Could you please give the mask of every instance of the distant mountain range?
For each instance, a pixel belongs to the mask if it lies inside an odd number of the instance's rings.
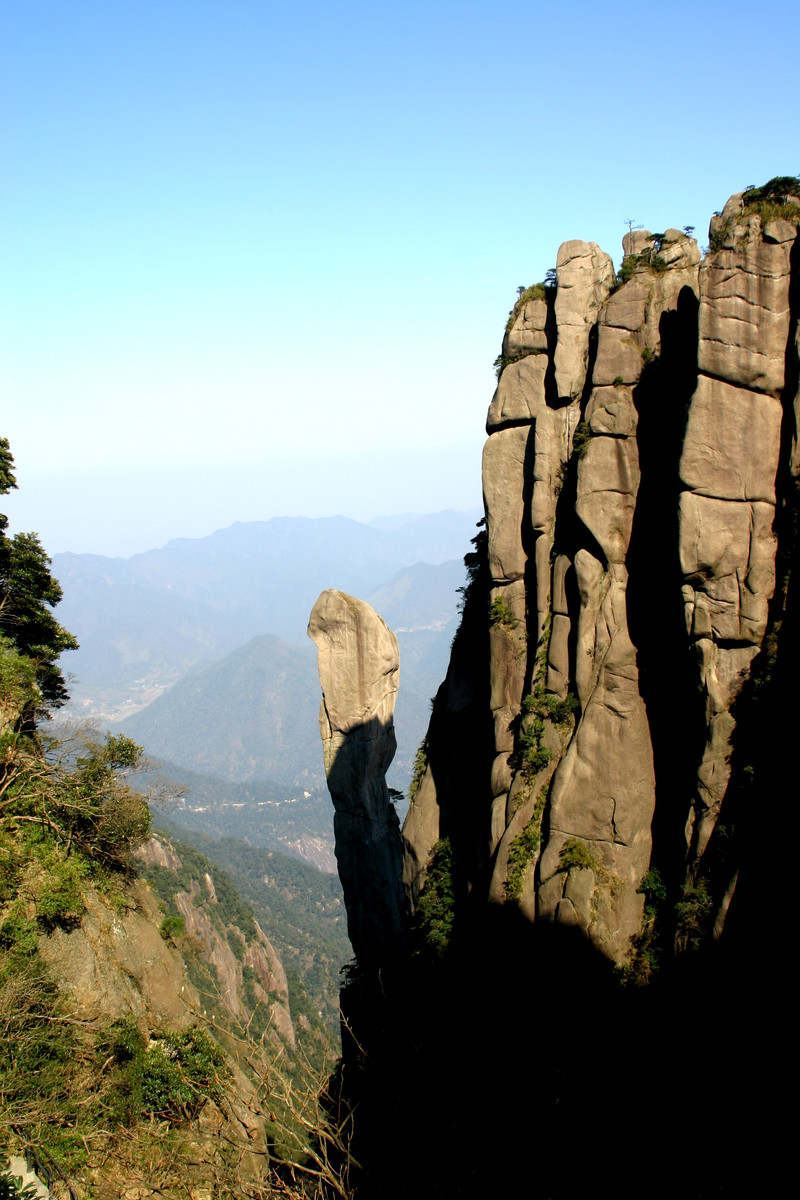
[[[406,519],[398,528],[377,528],[344,518],[275,518],[266,522],[237,523],[204,539],[178,539],[161,548],[123,560],[91,555],[55,555],[52,568],[65,593],[58,619],[75,634],[82,648],[64,659],[64,668],[74,676],[71,687],[75,710],[114,720],[143,707],[195,667],[211,664],[257,636],[268,634],[303,645],[308,615],[321,590],[332,586],[365,598],[405,568],[464,558],[478,513],[445,513]],[[433,612],[423,606],[409,627],[424,629],[428,648],[448,618],[440,595],[434,587]],[[453,569],[442,578],[455,578]]]
[[[265,844],[280,845],[331,869],[331,815],[326,792],[318,725],[320,693],[315,651],[305,634],[309,612],[321,590],[332,585],[367,599],[399,636],[401,673],[396,715],[398,750],[388,782],[404,792],[429,718],[429,703],[444,675],[457,619],[458,589],[464,581],[463,554],[468,550],[477,515],[449,512],[426,517],[386,517],[369,527],[346,519],[277,518],[263,523],[238,524],[204,539],[179,541],[127,560],[68,554],[55,556],[53,569],[65,592],[58,619],[78,637],[82,648],[63,661],[74,673],[72,710],[123,730],[194,788],[184,816],[195,827],[249,837],[251,828],[274,816]],[[305,792],[315,798],[319,828],[294,830],[297,809],[287,803]],[[266,813],[266,789],[281,811]],[[231,798],[237,784],[249,793]]]

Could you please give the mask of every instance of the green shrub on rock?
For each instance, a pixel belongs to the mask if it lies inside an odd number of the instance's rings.
[[[453,852],[449,839],[441,839],[432,846],[425,882],[417,903],[414,919],[414,932],[421,951],[435,958],[441,958],[448,948],[452,936],[455,912],[455,891],[453,879]]]
[[[596,872],[598,868],[595,860],[585,843],[574,837],[567,840],[561,850],[559,864],[559,871],[568,871],[572,869],[589,869]]]

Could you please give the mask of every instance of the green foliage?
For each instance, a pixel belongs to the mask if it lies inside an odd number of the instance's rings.
[[[630,254],[624,256],[619,270],[616,276],[616,282],[617,286],[621,286],[630,280],[633,276],[639,263],[639,256]]]
[[[522,699],[523,720],[517,743],[516,762],[528,783],[553,760],[553,752],[542,744],[546,721],[559,726],[566,726],[572,721],[579,706],[578,698],[570,692],[562,701],[557,696],[545,692],[545,682],[552,626],[549,617],[545,623],[539,645],[537,649],[533,691]]]
[[[56,663],[61,652],[77,648],[77,640],[57,622],[51,611],[62,599],[62,590],[49,571],[51,563],[34,533],[20,533],[9,539],[0,531],[0,633],[11,641],[19,653],[32,660],[36,668],[36,678],[43,702],[37,708],[42,712],[46,706],[58,707],[69,698],[63,676]]]
[[[496,597],[491,604],[489,610],[490,623],[493,625],[498,625],[510,631],[512,631],[518,627],[519,622],[506,602],[502,597]]]
[[[550,763],[553,756],[551,751],[541,745],[541,738],[544,732],[544,724],[542,718],[535,718],[533,722],[521,730],[520,737],[520,747],[521,769],[526,779],[531,780]]]
[[[86,1103],[86,1086],[99,1068],[82,1038],[78,1022],[66,1015],[58,988],[36,952],[15,939],[9,946],[7,921],[3,927],[4,950],[0,958],[0,1127],[21,1126],[37,1145],[55,1156],[62,1164],[79,1163],[86,1153],[80,1136],[90,1133],[92,1125],[100,1118],[100,1111]]]
[[[39,1194],[38,1189],[35,1182],[24,1186],[22,1176],[14,1176],[10,1171],[0,1173],[0,1200],[36,1200]]]
[[[159,932],[164,940],[176,940],[186,935],[185,919],[179,916],[168,916],[162,921]]]
[[[14,463],[13,456],[10,450],[8,439],[4,438],[0,438],[0,495],[8,494],[8,492],[17,488],[16,478],[13,472]],[[5,516],[1,520],[6,521]],[[5,529],[5,524],[1,527]]]
[[[559,862],[559,871],[568,871],[572,869],[588,869],[597,872],[598,868],[596,861],[584,843],[575,837],[567,839],[561,851]]]
[[[201,889],[204,910],[213,924],[219,920],[218,905],[208,898],[204,876],[208,874],[232,924],[248,935],[254,918],[268,934],[286,970],[292,1014],[306,1012],[313,1037],[306,1039],[303,1029],[298,1031],[299,1040],[316,1044],[323,1025],[332,1039],[338,1038],[340,1017],[335,983],[341,963],[352,953],[346,931],[346,919],[340,883],[337,874],[325,874],[303,861],[265,847],[251,845],[235,838],[212,838],[199,832],[190,834],[196,846],[187,845],[188,830],[178,831],[160,816],[159,823],[174,829],[171,845],[182,865],[174,872],[162,867],[139,864],[139,871],[151,883],[167,915],[179,916],[174,900],[175,892]],[[235,908],[230,890],[235,890],[242,908]],[[192,960],[191,950],[181,947],[185,959]],[[192,980],[203,990],[203,979]]]
[[[229,874],[187,844],[173,841],[167,857],[175,866],[142,865],[141,870],[158,897],[165,915],[161,928],[162,936],[180,939],[186,930],[175,901],[178,893],[188,893],[190,903],[207,917],[221,941],[229,948],[242,971],[242,994],[247,1011],[241,1016],[249,1038],[257,1040],[265,1033],[274,1038],[274,1026],[269,987],[246,962],[248,948],[259,942],[256,918],[269,933],[286,969],[290,1006],[301,1052],[317,1065],[338,1033],[338,1004],[333,980],[349,948],[343,904],[321,898],[339,891],[338,879],[320,874],[311,867],[273,852],[230,840],[210,843],[208,849],[222,851],[224,860],[238,871],[235,884]],[[221,999],[220,979],[210,958],[208,944],[190,936],[178,945],[191,981],[202,998],[204,1008],[216,1028],[242,1037],[242,1028]],[[298,1029],[296,1022],[301,1014],[307,1019]]]
[[[6,745],[5,757],[0,766],[0,903],[3,907],[0,931],[0,950],[29,956],[35,954],[39,931],[77,924],[83,916],[86,892],[92,884],[111,903],[123,902],[120,879],[130,870],[132,850],[148,835],[149,811],[145,802],[119,779],[117,764],[137,762],[139,748],[125,739],[111,739],[106,743],[84,741],[77,756],[70,745],[62,758],[63,744],[17,733]]]
[[[222,1050],[204,1030],[196,1027],[148,1036],[129,1015],[98,1032],[71,1007],[66,1011],[57,986],[36,954],[27,960],[15,953],[0,956],[0,1128],[6,1131],[0,1146],[8,1151],[8,1131],[75,1182],[78,1170],[84,1185],[92,1174],[89,1194],[118,1195],[120,1186],[132,1179],[154,1178],[165,1195],[189,1194],[189,1185],[208,1185],[219,1198],[273,1194],[272,1181],[252,1190],[237,1170],[241,1156],[227,1128],[212,1140],[201,1127],[188,1125],[210,1100],[222,1104],[232,1083]],[[274,1189],[289,1199],[323,1194],[315,1187],[327,1164],[322,1154],[314,1157],[315,1137],[336,1137],[320,1106],[305,1105],[305,1094],[294,1088],[257,1045],[245,1035],[230,1048],[256,1087],[246,1098],[251,1111],[267,1123],[272,1164],[284,1153],[302,1171],[308,1155],[312,1163],[308,1187],[298,1186],[296,1173],[284,1173]],[[317,1096],[320,1080],[305,1075],[309,1096]],[[341,1186],[324,1194],[349,1195]],[[4,1195],[16,1195],[3,1177]],[[107,1161],[111,1174],[102,1172]]]
[[[452,938],[455,914],[455,890],[453,878],[453,852],[449,839],[439,839],[432,848],[423,889],[418,900],[413,923],[413,935],[422,953],[438,958],[442,957],[448,949]]]
[[[617,288],[629,281],[640,267],[644,267],[656,273],[660,273],[668,269],[668,264],[660,252],[664,244],[668,244],[663,233],[650,234],[651,245],[647,247],[637,254],[629,254],[624,256],[619,270],[616,275],[616,284]]]
[[[149,808],[140,795],[122,781],[142,766],[143,749],[127,737],[107,735],[103,742],[88,738],[76,760],[76,767],[71,782],[83,806],[75,825],[80,826],[86,851],[110,865],[127,866],[131,852],[144,842],[149,834],[150,822]]]
[[[517,289],[518,297],[509,315],[506,325],[506,333],[510,332],[520,312],[529,301],[536,300],[545,300],[549,289],[552,285],[544,282],[540,282],[526,288],[521,286]]]
[[[21,713],[34,711],[41,704],[42,694],[37,682],[37,667],[34,661],[18,652],[10,638],[0,635],[0,716],[11,726],[15,725]],[[12,742],[12,734],[8,733],[5,738],[6,746]]]
[[[62,590],[50,573],[51,562],[34,533],[20,533],[11,538],[7,537],[8,518],[0,513],[0,638],[6,657],[10,648],[30,662],[26,670],[16,667],[15,677],[18,690],[26,674],[35,674],[36,692],[29,677],[27,687],[16,691],[16,700],[23,700],[23,707],[17,711],[3,701],[5,719],[31,726],[36,718],[50,707],[58,707],[68,699],[64,678],[57,666],[58,655],[67,650],[77,648],[77,640],[55,620],[51,610],[62,598]],[[0,438],[0,495],[6,494],[17,486],[13,470],[13,459],[7,438]],[[8,699],[8,678],[0,680],[0,687]],[[8,675],[8,660],[0,675]]]
[[[63,856],[55,846],[47,845],[40,850],[39,859],[43,873],[36,887],[36,910],[38,918],[46,928],[53,925],[67,925],[79,922],[84,910],[84,896],[87,877],[89,873],[89,864],[83,856],[75,855]]]
[[[668,264],[661,254],[663,246],[672,243],[666,238],[664,233],[655,233],[650,235],[651,246],[645,248],[638,257],[640,262],[656,273],[660,273],[667,270]]]
[[[646,987],[660,968],[663,949],[663,916],[667,908],[667,888],[658,869],[650,868],[643,877],[637,891],[645,896],[645,901],[641,929],[631,940],[631,951],[629,960],[619,971],[621,981],[625,986]]]
[[[225,932],[226,939],[231,950],[235,957],[240,963],[244,961],[245,945],[242,937],[237,930],[229,927]]]
[[[5,952],[10,952],[23,958],[29,957],[37,951],[39,939],[39,928],[35,920],[28,919],[17,909],[4,919],[0,928],[0,948]]]
[[[98,1037],[97,1050],[101,1056],[113,1061],[115,1069],[112,1105],[113,1119],[119,1123],[131,1124],[144,1117],[155,1117],[175,1123],[193,1119],[209,1099],[218,1101],[221,1097],[227,1072],[223,1051],[203,1030],[195,1026],[182,1031],[165,1033],[154,1040],[146,1039],[131,1016],[126,1016],[116,1021]]]
[[[641,354],[644,365],[648,366],[654,363],[656,358],[656,354],[648,345],[642,348]]]
[[[748,203],[744,210],[744,215],[758,214],[761,218],[762,230],[771,220],[781,219],[796,223],[800,221],[800,205],[793,202],[770,201],[765,199]]]
[[[97,820],[97,847],[100,854],[106,861],[123,866],[128,864],[129,854],[145,842],[149,834],[151,818],[148,806],[139,795],[127,788],[110,790],[100,808]]]
[[[624,381],[622,377],[618,375],[614,378],[612,386],[616,388],[624,386]]]
[[[144,1052],[147,1042],[132,1016],[128,1015],[113,1022],[106,1034],[100,1036],[98,1044],[101,1052],[106,1053],[111,1052],[118,1064],[125,1064],[135,1059]]]
[[[180,916],[174,904],[174,894],[183,891],[200,895],[202,905],[212,924],[225,940],[234,928],[247,938],[257,938],[257,932],[252,909],[246,904],[227,872],[211,862],[187,843],[175,843],[174,848],[180,861],[176,869],[170,869],[156,865],[142,867],[142,874],[150,883],[169,916]],[[206,877],[210,879],[215,899],[211,900]]]
[[[525,871],[538,852],[541,841],[541,829],[547,793],[547,788],[543,786],[537,798],[533,814],[520,834],[513,840],[508,853],[506,878],[504,882],[504,890],[507,900],[518,901],[521,897]]]
[[[132,1059],[131,1083],[134,1101],[145,1113],[173,1121],[193,1118],[209,1099],[218,1099],[221,1094],[221,1075],[224,1064],[224,1057],[219,1047],[200,1028],[192,1027],[182,1032],[168,1035]]]
[[[742,202],[746,208],[762,202],[768,201],[778,205],[786,205],[789,201],[789,196],[800,196],[800,178],[793,176],[775,177],[760,187],[751,187],[745,190],[742,197]]]
[[[485,518],[481,518],[477,523],[478,533],[470,540],[474,550],[467,553],[464,558],[464,564],[467,575],[467,581],[465,585],[457,590],[461,597],[458,607],[462,613],[467,603],[485,584],[488,578],[487,562],[488,558],[488,535],[485,527],[486,523]]]
[[[674,906],[678,930],[677,943],[682,950],[695,951],[699,949],[705,936],[709,931],[710,922],[713,910],[713,901],[706,882],[701,878],[684,884],[680,901]]]
[[[570,693],[563,699],[559,699],[555,694],[539,692],[526,695],[522,702],[522,710],[524,714],[533,714],[543,719],[548,719],[557,724],[566,724],[572,719],[580,705],[577,695]]]
[[[505,367],[519,361],[528,356],[529,351],[525,350],[513,355],[507,356],[502,354],[498,355],[493,364],[496,376],[498,380]]]
[[[412,778],[408,790],[408,797],[409,805],[413,804],[416,795],[428,765],[428,744],[427,737],[425,737],[418,748],[415,755]]]
[[[651,868],[644,876],[637,891],[646,896],[646,904],[655,911],[666,898],[667,890],[660,873],[657,869]]]
[[[745,189],[742,195],[741,216],[757,215],[761,216],[762,228],[772,220],[783,219],[800,224],[800,206],[793,197],[800,196],[800,179],[794,176],[774,177],[761,187],[752,187]],[[735,220],[735,216],[731,215],[723,220],[719,220],[709,234],[709,254],[714,254],[722,250]]]
[[[581,420],[576,427],[573,437],[573,452],[579,460],[583,458],[588,449],[591,436],[589,425],[585,420]]]

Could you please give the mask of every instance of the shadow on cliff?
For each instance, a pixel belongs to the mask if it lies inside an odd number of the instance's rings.
[[[328,785],[334,806],[335,853],[347,911],[348,934],[358,959],[364,964],[382,963],[406,950],[407,908],[402,881],[402,857],[399,819],[389,794],[385,776],[394,755],[396,744],[393,723],[385,724],[375,717],[348,730],[327,770]]]
[[[725,991],[698,971],[650,989],[623,988],[609,965],[575,928],[530,924],[507,907],[490,912],[477,924],[468,918],[443,956],[426,956],[422,946],[404,963],[373,975],[356,971],[342,993],[347,1025],[341,1079],[342,1093],[355,1116],[352,1152],[362,1166],[355,1193],[359,1200],[392,1200],[396,1197],[522,1196],[558,1200],[600,1193],[619,1197],[732,1195],[759,1132],[748,1081],[740,1073],[754,1061]]]
[[[648,715],[654,762],[656,801],[652,830],[653,842],[652,865],[659,869],[670,887],[676,888],[683,876],[685,852],[685,827],[705,739],[706,723],[702,698],[696,685],[696,663],[686,635],[679,550],[679,501],[681,489],[679,469],[689,403],[697,384],[698,300],[690,287],[682,288],[675,310],[662,313],[659,325],[660,355],[645,367],[632,395],[637,413],[637,440],[641,477],[626,564],[628,570],[627,613],[629,631],[637,652],[640,689]]]

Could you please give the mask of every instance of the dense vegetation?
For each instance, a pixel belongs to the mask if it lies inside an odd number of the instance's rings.
[[[62,594],[35,534],[7,536],[7,519],[0,516],[0,1155],[29,1151],[48,1184],[77,1198],[117,1196],[134,1184],[174,1198],[198,1194],[259,1198],[271,1195],[345,1194],[341,1176],[347,1159],[327,1125],[319,1077],[307,1076],[297,1061],[281,1070],[266,1022],[250,1021],[250,1028],[204,1024],[202,1012],[190,1013],[181,1028],[148,1028],[131,1014],[118,1020],[89,1019],[54,977],[46,951],[53,938],[79,929],[88,904],[109,908],[118,923],[134,905],[135,851],[149,837],[150,811],[142,795],[131,787],[132,776],[144,766],[141,748],[130,738],[62,728],[60,739],[49,733],[48,716],[68,698],[57,657],[76,642],[52,614]],[[165,916],[162,932],[173,956],[185,930],[173,904],[174,893],[199,868],[210,874],[216,898],[213,919],[232,949],[256,933],[254,916],[223,872],[185,847],[183,875],[162,893]],[[9,443],[0,439],[0,495],[15,486]],[[0,1196],[21,1193],[0,1158]],[[322,1022],[306,999],[306,1030]],[[244,993],[257,1001],[256,981],[247,978]]]
[[[183,861],[188,862],[186,855],[199,852],[215,865],[214,870],[228,877],[275,947],[286,970],[292,1013],[295,1020],[305,1014],[314,1026],[322,1018],[332,1040],[338,1040],[338,993],[340,968],[353,955],[346,931],[346,917],[338,876],[324,874],[309,865],[280,852],[232,838],[215,838],[195,832],[189,835],[159,814],[156,823],[169,833]],[[154,868],[145,868],[146,877],[156,883]]]

